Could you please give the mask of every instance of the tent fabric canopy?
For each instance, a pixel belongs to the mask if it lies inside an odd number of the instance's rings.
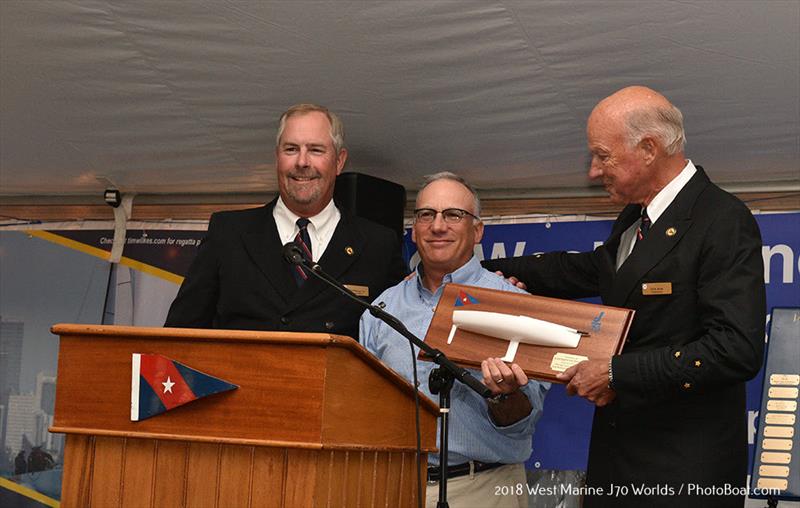
[[[704,166],[715,181],[738,190],[800,190],[800,4],[797,0],[577,1],[260,1],[3,0],[0,4],[0,190],[1,196],[97,195],[109,185],[140,194],[267,193],[276,192],[273,151],[277,116],[291,104],[310,101],[326,105],[343,117],[350,156],[347,169],[386,178],[416,190],[424,174],[445,170],[456,171],[493,196],[522,192],[583,195],[601,192],[586,179],[585,121],[595,102],[625,85],[644,84],[662,92],[684,111],[690,158]]]

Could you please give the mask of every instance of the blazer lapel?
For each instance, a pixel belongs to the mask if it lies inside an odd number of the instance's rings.
[[[623,209],[614,224],[611,232],[604,244],[604,251],[605,255],[601,261],[603,264],[599,269],[599,284],[601,297],[605,303],[610,296],[614,280],[616,276],[616,259],[622,234],[639,218],[639,206],[635,205],[629,205]]]
[[[288,263],[283,259],[282,246],[272,212],[275,201],[264,207],[264,216],[256,223],[252,224],[242,236],[242,240],[248,254],[254,263],[273,287],[276,294],[280,296],[285,304],[297,290],[296,283],[290,273]]]
[[[606,302],[610,305],[624,306],[631,293],[647,272],[659,263],[679,242],[692,225],[691,212],[699,194],[709,181],[701,167],[697,167],[697,172],[681,191],[665,211],[651,227],[646,239],[636,246],[631,254],[625,261],[617,272]]]

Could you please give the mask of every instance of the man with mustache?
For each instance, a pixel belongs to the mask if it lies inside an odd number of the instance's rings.
[[[743,203],[713,184],[702,169],[684,157],[685,138],[682,113],[662,95],[646,87],[632,85],[600,101],[587,120],[587,135],[591,161],[588,177],[602,180],[613,202],[628,205],[621,211],[606,242],[591,253],[560,252],[485,262],[484,267],[518,277],[532,293],[563,298],[601,296],[604,304],[635,309],[636,313],[621,355],[579,362],[559,376],[566,384],[567,394],[582,396],[596,405],[588,461],[586,507],[742,507],[748,459],[745,382],[757,374],[762,364],[766,307],[760,232],[752,215]]]
[[[318,262],[328,273],[370,300],[401,279],[405,272],[398,237],[391,230],[362,218],[342,213],[333,202],[334,185],[347,160],[342,123],[337,116],[321,105],[299,104],[288,109],[280,118],[275,151],[279,197],[263,207],[245,210],[218,212],[211,216],[208,232],[169,311],[165,326],[333,333],[357,338],[359,317],[363,309],[323,283],[286,262],[282,255],[283,245],[294,240],[314,262]]]

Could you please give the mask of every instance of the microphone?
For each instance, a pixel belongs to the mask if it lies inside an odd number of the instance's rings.
[[[294,242],[289,242],[283,246],[282,250],[284,259],[288,262],[293,265],[303,265],[304,259],[303,253],[301,248]]]

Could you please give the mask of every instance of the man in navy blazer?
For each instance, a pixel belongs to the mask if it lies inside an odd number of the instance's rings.
[[[627,205],[618,217],[605,244],[588,253],[554,253],[485,262],[485,267],[518,277],[532,293],[563,298],[601,296],[603,304],[636,309],[626,345],[619,356],[584,361],[567,369],[559,378],[566,383],[567,394],[583,396],[596,405],[589,454],[585,507],[720,507],[743,506],[748,459],[745,399],[745,382],[755,376],[762,365],[766,308],[760,233],[753,216],[744,204],[709,181],[703,170],[684,157],[683,115],[665,97],[645,87],[627,87],[600,102],[590,115],[587,126],[588,143],[592,158],[589,177],[602,180],[613,202]]]
[[[288,264],[282,256],[282,246],[301,237],[314,262],[361,297],[370,300],[400,280],[405,272],[398,239],[394,231],[364,219],[340,212],[333,202],[334,184],[346,161],[342,124],[336,115],[319,105],[300,104],[290,108],[281,116],[276,144],[276,163],[279,197],[262,208],[212,213],[207,234],[169,311],[165,326],[176,327],[318,332],[346,335],[357,338],[359,317],[364,309],[315,278]]]

